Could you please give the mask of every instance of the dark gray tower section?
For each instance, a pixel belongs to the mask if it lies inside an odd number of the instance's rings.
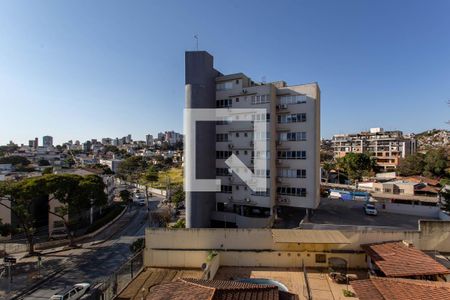
[[[186,108],[208,108],[215,109],[216,106],[215,95],[216,88],[215,83],[215,78],[220,74],[213,67],[213,57],[208,53],[204,51],[189,51],[185,53],[185,73],[186,95]],[[184,142],[187,143],[196,143],[196,161],[195,166],[197,179],[212,179],[216,178],[215,144],[216,135],[215,124],[214,120],[209,122],[197,122],[196,127],[196,138]],[[210,227],[210,221],[211,213],[215,208],[215,192],[186,192],[186,228],[203,228]]]

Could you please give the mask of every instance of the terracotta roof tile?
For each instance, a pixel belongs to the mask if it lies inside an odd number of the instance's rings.
[[[362,245],[362,246],[375,264],[387,277],[402,277],[427,275],[450,274],[450,270],[427,255],[418,249],[411,245],[407,245],[401,241]]]
[[[273,285],[263,285],[230,281],[192,279],[179,279],[177,281],[156,286],[151,289],[147,299],[158,300],[225,300],[279,300],[280,298],[280,293],[277,286]],[[298,300],[298,296],[287,292],[283,292],[281,298],[288,300]]]
[[[450,283],[406,279],[388,278],[382,278],[378,277],[365,280],[360,280],[352,281],[351,284],[359,300],[409,300],[413,299],[418,300],[427,300],[431,299],[436,300],[446,300],[450,299]]]

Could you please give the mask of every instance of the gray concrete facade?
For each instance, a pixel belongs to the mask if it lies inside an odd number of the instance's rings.
[[[215,78],[221,74],[213,68],[213,57],[205,51],[189,51],[185,53],[185,73],[186,101],[186,108],[215,108]],[[214,121],[209,122],[197,122],[196,127],[197,134],[195,139],[185,140],[186,145],[185,149],[189,149],[189,143],[196,143],[196,156],[197,160],[201,159],[201,163],[195,163],[197,179],[214,179],[216,176],[215,170],[216,166],[215,155],[216,148],[215,146],[216,130]],[[186,192],[186,228],[199,228],[210,227],[211,212],[215,209],[215,192]]]

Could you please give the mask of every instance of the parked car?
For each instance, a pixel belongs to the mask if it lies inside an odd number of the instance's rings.
[[[58,229],[54,229],[50,234],[49,238],[52,239],[63,239],[68,237],[68,235],[65,229],[64,228],[60,228]]]
[[[379,213],[378,212],[376,208],[375,205],[368,203],[366,204],[365,204],[363,208],[366,215],[371,215],[375,216]]]
[[[77,300],[81,298],[89,289],[91,284],[87,283],[79,283],[77,284],[76,284],[70,288],[64,290],[54,295],[49,299],[51,300]]]

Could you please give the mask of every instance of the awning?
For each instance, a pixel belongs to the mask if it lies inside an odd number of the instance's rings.
[[[286,230],[274,229],[272,231],[273,241],[276,243],[293,243],[316,244],[350,244],[349,239],[343,235],[340,231],[336,230],[321,230],[299,229],[290,229]]]

